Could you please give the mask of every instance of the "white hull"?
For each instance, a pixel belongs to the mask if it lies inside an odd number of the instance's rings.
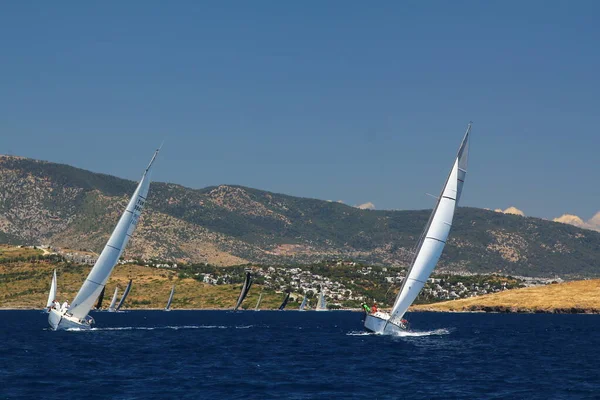
[[[59,311],[55,309],[51,309],[49,313],[48,321],[51,328],[56,331],[58,330],[77,329],[81,329],[86,330],[90,329],[94,319],[88,316],[85,320],[80,320],[77,318],[66,314],[66,311]]]
[[[388,322],[390,318],[390,314],[380,311],[373,314],[369,314],[366,316],[364,326],[367,330],[377,334],[387,335],[391,335],[406,331],[406,326],[402,325],[398,325],[392,322]]]

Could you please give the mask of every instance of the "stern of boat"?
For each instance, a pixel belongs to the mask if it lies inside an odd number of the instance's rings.
[[[55,331],[59,330],[76,329],[86,330],[91,329],[91,325],[95,322],[91,316],[87,316],[84,320],[80,320],[70,315],[63,311],[59,311],[55,309],[51,309],[49,313],[48,320],[50,327]]]

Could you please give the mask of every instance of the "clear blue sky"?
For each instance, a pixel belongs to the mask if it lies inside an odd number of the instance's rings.
[[[361,1],[211,1],[63,2],[5,1],[0,14],[0,152],[59,162],[137,180],[156,146],[166,140],[153,178],[196,188],[220,184],[238,184],[293,195],[343,201],[351,206],[371,201],[380,209],[430,208],[433,200],[424,193],[439,193],[469,119],[474,121],[469,174],[461,205],[495,208],[515,205],[528,215],[550,218],[569,212],[588,218],[600,209],[599,159],[600,137],[600,1],[426,1],[365,2]]]

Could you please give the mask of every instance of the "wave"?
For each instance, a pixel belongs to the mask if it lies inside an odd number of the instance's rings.
[[[451,333],[451,329],[442,328],[429,331],[407,331],[397,332],[393,334],[389,335],[382,335],[371,332],[363,331],[351,331],[345,334],[348,336],[383,336],[406,337],[414,337],[431,336],[446,335]]]
[[[173,330],[188,329],[223,329],[232,328],[227,326],[217,325],[184,325],[182,326],[174,326],[152,327],[116,327],[94,328],[89,329],[73,328],[66,329],[66,331],[77,332],[102,331],[118,331],[141,330],[164,330],[169,329]]]

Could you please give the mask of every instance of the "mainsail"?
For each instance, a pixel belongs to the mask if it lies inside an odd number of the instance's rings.
[[[123,295],[121,299],[115,309],[115,311],[117,311],[123,306],[128,295],[131,289],[132,283],[132,279],[130,279],[127,286],[126,287]]]
[[[472,124],[469,124],[450,173],[445,183],[436,205],[424,230],[419,240],[413,261],[403,282],[399,293],[392,309],[390,320],[395,321],[400,320],[416,298],[435,267],[445,245],[453,220],[454,213],[461,194],[467,170],[469,143],[469,135]]]
[[[237,310],[240,306],[247,295],[252,284],[252,277],[249,271],[246,272],[246,277],[239,297],[235,307],[234,306],[234,311],[238,311]]]
[[[288,292],[282,303],[279,308],[279,310],[284,310],[289,300],[290,296],[290,294],[292,293]]]
[[[321,291],[319,295],[318,303],[317,304],[316,311],[326,311],[327,309],[327,307],[323,291]]]
[[[259,296],[258,300],[255,307],[255,311],[258,311],[259,309],[260,304],[262,299],[262,294],[263,296],[262,291]]]
[[[125,210],[107,243],[78,293],[72,303],[69,309],[69,313],[75,317],[81,319],[85,318],[105,285],[110,275],[133,233],[136,227],[147,197],[150,183],[151,169],[154,161],[160,149],[158,149],[154,154]]]
[[[104,295],[105,293],[105,288],[107,287],[104,287],[101,292],[99,296],[98,300],[94,308],[97,310],[100,309],[102,304]]]
[[[170,311],[170,307],[172,302],[175,290],[175,285],[173,285],[170,294],[167,304],[165,308],[165,310]]]
[[[56,298],[57,288],[57,279],[56,270],[54,270],[52,279],[51,284],[51,286],[47,302],[46,308],[48,308],[52,307],[53,303]]]
[[[304,311],[306,307],[307,300],[307,296],[305,295],[299,308],[300,311]]]
[[[118,294],[118,287],[116,287],[111,302],[109,306],[108,311],[115,311],[115,305],[117,300]]]

